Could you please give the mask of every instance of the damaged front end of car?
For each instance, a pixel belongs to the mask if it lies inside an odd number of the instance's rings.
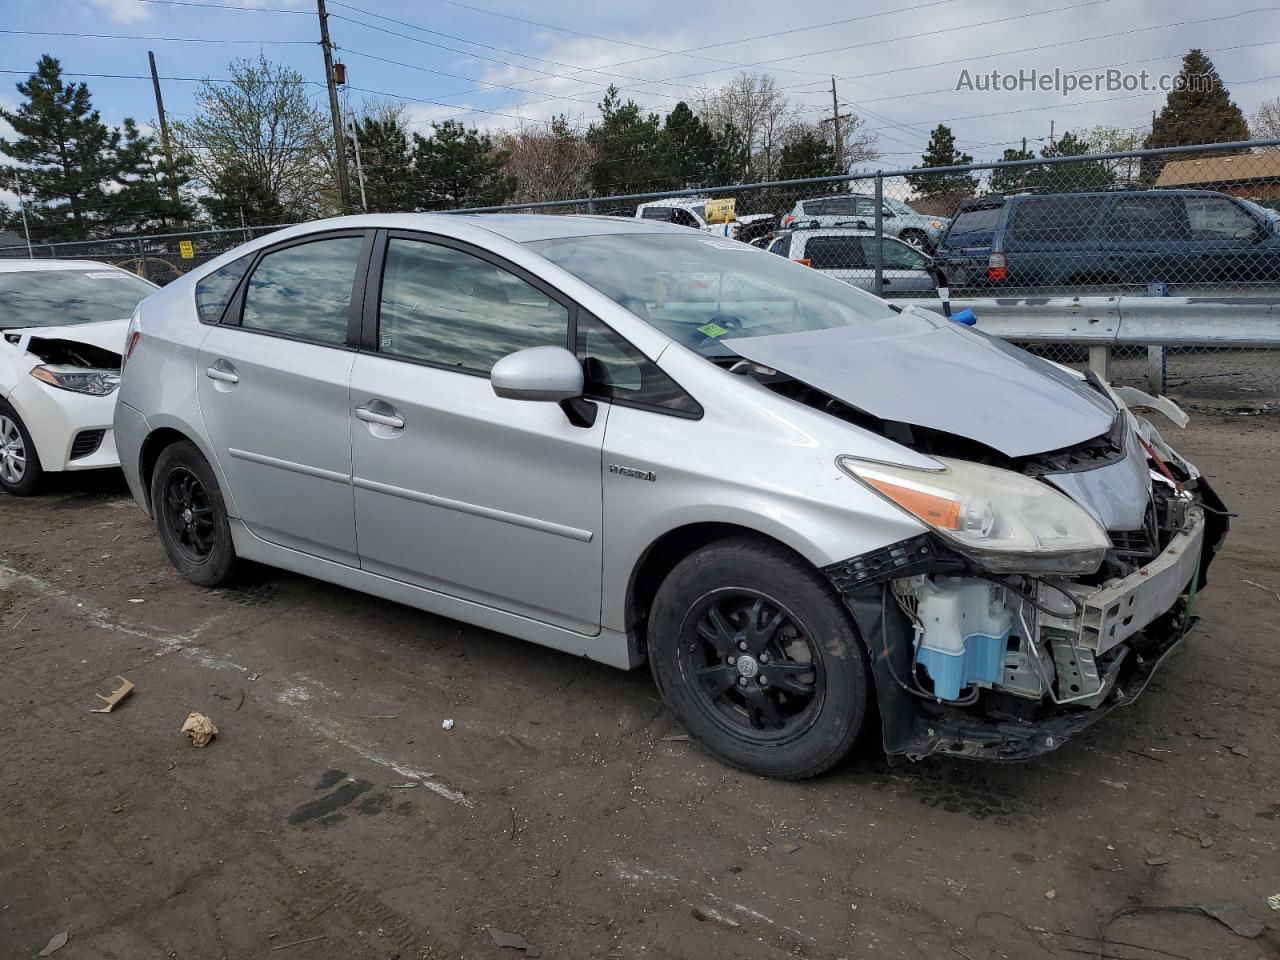
[[[1055,511],[1049,498],[1012,504],[1009,517],[1038,529],[1042,550],[981,551],[960,535],[966,522],[993,529],[1002,521],[981,512],[988,500],[979,493],[977,518],[964,516],[973,503],[948,507],[945,496],[931,502],[930,480],[943,492],[958,487],[931,477],[902,491],[888,487],[885,475],[903,485],[905,470],[841,464],[851,474],[927,522],[932,532],[826,568],[826,573],[842,596],[871,652],[887,755],[916,760],[935,753],[995,760],[1025,760],[1053,750],[1116,707],[1132,702],[1195,623],[1193,600],[1228,529],[1227,510],[1203,478],[1164,443],[1150,423],[1121,410],[1111,441],[1024,459],[1017,466],[1021,477],[1082,509]],[[1092,544],[1080,521],[1085,513],[1095,520],[1100,538]],[[1136,506],[1141,522],[1129,529],[1117,522]],[[948,472],[974,466],[945,460]],[[1067,549],[1053,549],[1057,537]]]

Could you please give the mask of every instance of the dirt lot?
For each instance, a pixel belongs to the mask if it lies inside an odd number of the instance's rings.
[[[1178,443],[1206,470],[1240,518],[1198,604],[1204,622],[1140,701],[1049,757],[1010,767],[941,761],[890,770],[871,745],[829,777],[802,784],[763,781],[722,767],[677,739],[644,670],[629,675],[302,578],[261,570],[238,589],[206,593],[177,579],[144,518],[115,478],[69,478],[45,498],[0,504],[0,958],[31,958],[60,930],[71,933],[61,958],[516,958],[520,952],[495,946],[487,927],[521,935],[549,958],[815,957],[1257,959],[1280,955],[1277,924],[1251,940],[1198,913],[1145,911],[1119,916],[1098,944],[1099,923],[1121,909],[1229,902],[1274,925],[1265,898],[1280,891],[1280,658],[1274,628],[1280,613],[1279,417],[1202,413]],[[178,730],[191,709],[209,714],[221,731],[209,749],[194,750]],[[137,684],[135,696],[109,716],[88,713],[121,673]]]

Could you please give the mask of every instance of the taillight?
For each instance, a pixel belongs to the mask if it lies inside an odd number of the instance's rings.
[[[781,227],[787,227],[797,219],[794,215],[789,213],[784,216],[781,222]]]
[[[991,253],[988,258],[987,277],[989,282],[993,284],[1001,284],[1007,281],[1008,275],[1007,257],[1001,253]]]
[[[121,368],[121,372],[123,373],[124,368],[141,338],[140,322],[136,313],[131,319],[126,332],[125,347],[122,357]]]
[[[812,266],[812,262],[811,258],[796,258],[792,261],[801,265],[808,266],[806,267]]]

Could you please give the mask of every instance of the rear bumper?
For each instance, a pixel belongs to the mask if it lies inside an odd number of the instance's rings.
[[[142,509],[149,514],[149,499],[141,478],[141,453],[144,442],[150,431],[149,425],[141,412],[123,402],[116,404],[114,420],[114,431],[120,455],[120,465],[132,495]]]
[[[116,402],[116,393],[101,398],[49,386],[31,377],[23,377],[7,398],[22,419],[32,437],[42,469],[46,472],[59,472],[117,467],[119,463],[113,428],[113,415]],[[86,455],[73,458],[73,446],[78,435],[88,431],[104,431],[101,440]]]

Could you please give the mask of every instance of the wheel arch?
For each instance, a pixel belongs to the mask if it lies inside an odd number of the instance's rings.
[[[786,550],[817,571],[819,567],[794,545],[754,527],[737,522],[716,520],[688,523],[668,530],[652,541],[640,555],[632,570],[628,581],[625,600],[626,632],[634,649],[647,656],[647,628],[650,611],[660,585],[673,568],[692,553],[720,540],[743,537],[775,545]]]

